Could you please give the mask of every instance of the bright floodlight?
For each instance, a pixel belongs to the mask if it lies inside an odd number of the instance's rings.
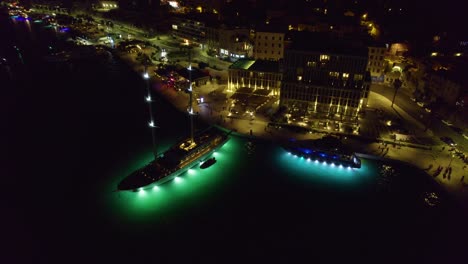
[[[150,127],[154,128],[155,126],[153,121],[150,121],[149,124]]]
[[[160,189],[159,188],[158,186],[154,186],[153,189],[154,190],[156,191]]]
[[[149,75],[146,71],[143,75],[143,76],[145,79],[149,79]]]
[[[151,96],[147,96],[146,99],[147,102],[151,102]]]

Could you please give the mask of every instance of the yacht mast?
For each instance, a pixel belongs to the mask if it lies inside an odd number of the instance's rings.
[[[150,78],[147,70],[147,66],[145,64],[145,68],[144,72],[143,77],[146,81],[146,85],[147,97],[145,98],[147,103],[148,103],[149,109],[149,113],[150,119],[149,123],[148,123],[151,130],[152,136],[152,144],[153,142],[152,150],[155,160],[158,156],[157,152],[157,148],[155,132],[155,128],[157,128],[154,121],[152,107],[152,102],[150,84]]]
[[[189,63],[188,69],[189,79],[189,90],[188,88],[189,94],[189,106],[188,111],[190,119],[190,139],[191,143],[194,143],[194,135],[193,116],[194,115],[193,108],[193,99],[192,80],[191,73],[192,69],[191,60],[191,51],[192,49],[189,45],[188,49]]]

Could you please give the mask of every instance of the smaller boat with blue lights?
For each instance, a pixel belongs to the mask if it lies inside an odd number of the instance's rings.
[[[338,138],[330,136],[326,136],[320,139],[314,140],[295,141],[294,140],[284,144],[283,148],[289,153],[312,161],[325,162],[331,165],[353,168],[361,168],[361,160],[351,151],[344,146]]]

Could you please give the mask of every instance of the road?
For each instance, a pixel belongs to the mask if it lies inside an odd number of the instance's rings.
[[[435,117],[433,113],[429,113],[424,110],[424,108],[420,107],[414,102],[410,98],[410,92],[406,89],[402,88],[397,94],[395,101],[395,104],[406,112],[414,118],[426,124],[433,133],[438,138],[445,136],[451,137],[458,145],[457,148],[462,151],[466,152],[468,149],[468,140],[461,135],[452,130],[450,127],[441,122],[439,118]],[[391,86],[374,84],[371,87],[371,91],[375,92],[385,97],[391,101],[395,92]],[[441,140],[441,144],[445,144]]]

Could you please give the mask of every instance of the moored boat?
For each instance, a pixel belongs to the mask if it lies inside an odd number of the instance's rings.
[[[329,164],[351,168],[361,168],[361,161],[355,154],[355,153],[346,148],[337,138],[330,136],[326,136],[318,140],[296,141],[290,141],[282,147],[290,153],[290,154],[314,161],[329,163]]]

